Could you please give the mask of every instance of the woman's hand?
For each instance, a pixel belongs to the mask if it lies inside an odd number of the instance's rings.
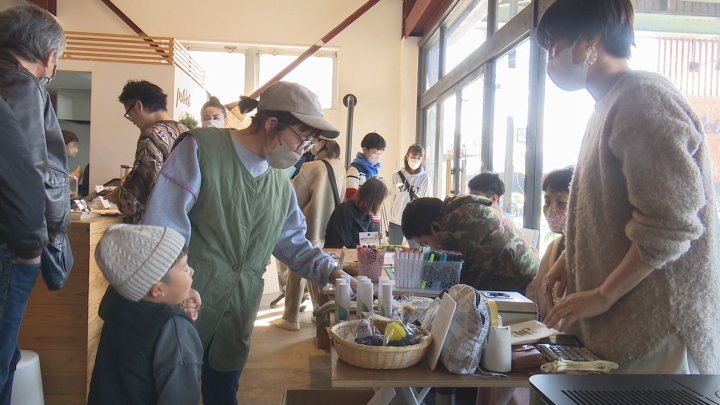
[[[334,285],[335,284],[335,280],[341,277],[348,276],[350,275],[344,271],[343,270],[336,267],[331,273],[329,278],[329,282]],[[357,280],[353,277],[349,277],[351,289],[354,291],[358,290],[357,289]]]
[[[563,332],[567,331],[574,323],[581,319],[588,318],[602,314],[609,310],[615,302],[601,293],[600,288],[596,288],[591,290],[575,293],[563,298],[559,299],[544,321],[547,326],[551,328],[555,328]]]
[[[544,288],[544,292],[548,308],[552,308],[555,304],[555,297],[561,297],[565,294],[567,283],[567,262],[565,256],[565,252],[563,252],[545,276],[544,280],[541,281]]]
[[[200,307],[201,307],[201,298],[197,290],[191,289],[190,290],[187,297],[182,301],[181,306],[183,310],[193,321],[197,320]]]

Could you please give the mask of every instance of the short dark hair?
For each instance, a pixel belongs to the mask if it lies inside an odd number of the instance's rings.
[[[62,54],[66,46],[66,39],[63,29],[51,13],[29,3],[19,5],[0,12],[0,48],[12,50],[31,62],[37,62],[45,59],[52,50],[56,50],[58,57]]]
[[[432,233],[432,224],[440,215],[442,200],[432,197],[422,197],[414,200],[407,204],[403,212],[401,222],[401,228],[404,235],[408,240],[418,237],[428,236]]]
[[[367,149],[373,149],[384,150],[386,146],[386,141],[382,136],[375,132],[372,132],[365,135],[361,142],[361,147]]]
[[[581,39],[589,39],[595,36],[599,36],[603,46],[609,53],[617,57],[630,58],[631,46],[635,45],[633,25],[634,15],[633,7],[630,0],[558,0],[546,10],[538,25],[536,32],[538,41],[543,48],[548,48],[559,39],[565,39],[571,42]]]
[[[361,185],[357,193],[352,197],[351,201],[363,212],[371,214],[377,214],[379,211],[383,201],[387,196],[388,190],[384,183],[380,180],[376,178],[371,178]]]
[[[323,139],[324,145],[322,149],[323,150],[325,150],[329,158],[334,159],[338,159],[340,158],[341,150],[339,145],[336,141],[332,140],[327,140]]]
[[[144,80],[138,81],[129,80],[124,87],[118,99],[121,103],[125,105],[141,101],[144,107],[151,112],[163,111],[167,111],[167,94],[158,86],[150,82]]]
[[[218,108],[222,113],[224,118],[228,117],[227,116],[227,111],[225,107],[219,100],[217,97],[211,96],[206,103],[202,106],[201,110],[201,114],[207,107]]]
[[[505,192],[505,184],[498,174],[490,172],[485,172],[477,175],[470,180],[468,184],[469,189],[478,191],[482,193],[487,197],[491,197],[492,195],[503,196]]]
[[[79,143],[79,139],[76,134],[70,131],[66,130],[61,130],[63,137],[65,145],[70,144],[68,143],[74,142]]]
[[[545,192],[550,189],[561,192],[569,192],[572,178],[574,171],[574,166],[568,166],[563,168],[554,170],[545,175],[542,184],[542,191]]]

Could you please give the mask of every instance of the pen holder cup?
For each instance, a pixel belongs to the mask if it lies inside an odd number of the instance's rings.
[[[423,264],[422,280],[426,282],[427,288],[440,291],[445,290],[459,283],[463,263],[462,261],[450,262],[425,261]]]
[[[358,248],[357,254],[358,262],[358,275],[370,278],[373,283],[377,283],[380,276],[381,277],[384,260],[385,251],[368,248]]]

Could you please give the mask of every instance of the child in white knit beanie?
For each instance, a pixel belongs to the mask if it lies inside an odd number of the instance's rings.
[[[190,295],[193,270],[187,263],[187,256],[183,251],[185,240],[177,231],[166,227],[135,225],[114,225],[105,232],[96,249],[95,259],[110,285],[100,305],[99,314],[104,322],[91,382],[88,404],[126,403],[141,404],[197,404],[201,401],[199,380],[202,364],[203,348],[192,319],[183,311],[181,304]]]

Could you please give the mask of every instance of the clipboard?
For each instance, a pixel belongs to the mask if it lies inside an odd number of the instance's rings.
[[[428,364],[431,370],[435,370],[455,312],[457,304],[450,296],[449,294],[444,294],[436,314],[431,324],[432,342],[427,357]]]

